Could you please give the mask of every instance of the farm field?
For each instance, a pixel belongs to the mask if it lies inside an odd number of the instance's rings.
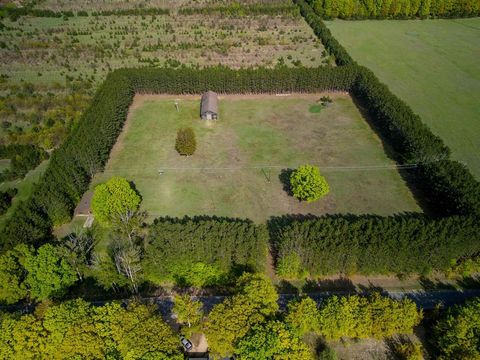
[[[97,83],[102,81],[108,72],[117,68],[149,65],[178,67],[182,64],[187,66],[224,65],[234,68],[253,66],[274,66],[280,62],[290,66],[319,66],[327,59],[322,55],[323,47],[312,31],[299,15],[265,16],[226,17],[219,14],[211,14],[207,19],[201,15],[118,16],[79,16],[66,19],[59,18],[23,17],[16,21],[4,20],[0,41],[5,45],[0,51],[1,72],[12,83],[29,82],[46,86],[56,83],[64,85],[67,78]]]
[[[480,107],[480,62],[480,18],[454,20],[348,21],[337,20],[326,22],[333,34],[355,60],[373,70],[378,77],[390,87],[392,91],[409,104],[431,128],[433,132],[440,136],[452,150],[453,158],[467,164],[474,175],[480,179]]]
[[[142,207],[151,217],[195,215],[212,215],[247,218],[260,222],[272,216],[287,214],[368,213],[385,215],[420,209],[402,178],[396,169],[346,171],[345,167],[380,166],[393,166],[394,162],[385,155],[381,141],[370,128],[348,95],[335,94],[333,104],[317,113],[309,112],[321,95],[297,95],[283,98],[272,95],[246,96],[220,96],[219,121],[211,125],[199,119],[199,97],[181,97],[178,113],[174,105],[174,97],[158,95],[137,95],[124,130],[113,150],[105,171],[95,177],[93,184],[97,184],[115,176],[122,176],[133,182],[143,198]],[[330,185],[331,193],[316,203],[300,203],[284,191],[279,176],[283,170],[295,168],[305,163],[317,164]],[[193,127],[197,137],[197,151],[192,157],[181,157],[174,149],[176,130],[186,126]]]

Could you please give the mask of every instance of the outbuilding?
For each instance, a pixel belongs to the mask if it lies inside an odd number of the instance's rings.
[[[201,106],[200,115],[203,120],[218,120],[218,96],[215,92],[211,91],[207,91],[202,95],[201,102]]]
[[[89,216],[91,213],[91,201],[93,197],[93,191],[87,191],[82,197],[80,201],[74,211],[74,216]]]

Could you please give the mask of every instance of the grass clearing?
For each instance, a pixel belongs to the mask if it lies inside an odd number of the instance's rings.
[[[143,197],[142,208],[148,211],[151,217],[195,215],[212,215],[247,218],[260,222],[272,216],[287,214],[370,213],[385,215],[408,211],[420,211],[419,207],[399,173],[394,169],[345,171],[344,166],[395,165],[384,153],[380,140],[365,121],[349,96],[341,94],[331,94],[335,102],[318,113],[310,113],[310,106],[317,104],[320,94],[278,97],[271,95],[247,96],[221,96],[219,102],[219,120],[215,123],[201,121],[199,117],[199,96],[180,96],[180,112],[175,111],[174,96],[151,95],[137,96],[125,128],[113,150],[105,171],[94,178],[93,185],[115,176],[122,176],[133,182]],[[285,192],[279,177],[282,170],[295,168],[305,163],[317,164],[330,185],[331,193],[319,201],[309,204],[299,202]],[[176,130],[187,125],[194,129],[197,139],[197,151],[192,157],[181,157],[174,149]]]
[[[480,33],[480,18],[454,20],[346,21],[337,20],[325,22],[333,34],[355,60],[373,70],[378,77],[390,87],[392,91],[409,104],[422,118],[424,122],[430,126],[434,133],[440,136],[452,150],[453,158],[466,163],[476,177],[480,178]]]

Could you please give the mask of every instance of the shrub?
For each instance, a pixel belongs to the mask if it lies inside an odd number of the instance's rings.
[[[468,302],[463,306],[455,306],[447,310],[446,314],[438,322],[434,327],[434,342],[440,354],[439,359],[476,359],[480,358],[480,297]]]
[[[141,198],[126,179],[119,177],[114,177],[105,183],[96,186],[92,200],[92,209],[95,216],[101,223],[108,224],[112,222],[113,218],[125,214],[129,211],[133,211],[137,210],[141,202]]]
[[[423,360],[423,356],[422,347],[421,343],[416,343],[410,341],[402,343],[398,343],[394,345],[395,355],[401,360]]]
[[[177,136],[175,146],[175,148],[180,155],[187,156],[193,155],[196,149],[196,142],[195,135],[193,129],[189,127],[190,128],[184,128],[177,131]]]
[[[291,188],[294,196],[299,199],[309,202],[316,201],[329,192],[329,187],[326,179],[322,176],[320,174],[319,168],[309,165],[301,166],[291,174],[290,179]]]
[[[12,200],[15,195],[17,194],[18,190],[15,188],[11,188],[4,191],[0,191],[0,215],[4,214],[8,209],[11,205]]]

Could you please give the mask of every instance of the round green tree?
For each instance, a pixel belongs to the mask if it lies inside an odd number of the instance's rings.
[[[141,202],[141,198],[126,179],[119,177],[113,177],[108,181],[95,187],[94,193],[91,206],[96,219],[101,223],[108,224],[116,217],[124,215],[129,211],[133,211],[137,210]]]
[[[329,186],[325,178],[321,175],[318,167],[307,165],[302,165],[290,175],[290,183],[292,192],[295,197],[303,201],[312,202],[318,200],[329,192]]]

